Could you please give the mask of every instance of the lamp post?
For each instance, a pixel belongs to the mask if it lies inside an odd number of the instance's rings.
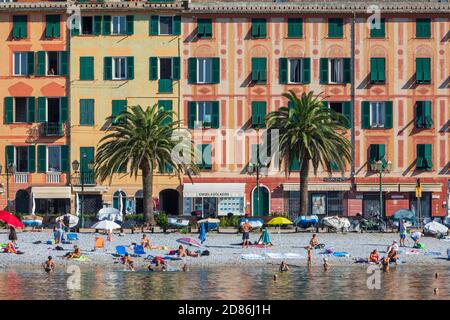
[[[390,161],[385,161],[377,160],[379,161],[375,161],[370,164],[371,170],[375,172],[379,175],[379,179],[380,205],[380,218],[383,213],[383,204],[382,183],[382,176],[390,172],[392,168],[392,162]]]
[[[72,163],[72,168],[75,174],[77,174],[78,172],[81,182],[81,198],[82,196],[81,203],[80,211],[81,223],[81,228],[84,228],[84,191],[85,175],[86,173],[90,173],[93,169],[93,165],[94,165],[92,161],[89,162],[87,166],[88,167],[88,171],[87,172],[82,169],[84,168],[80,168],[80,162],[76,160],[75,159]],[[82,161],[86,161],[87,156],[84,152],[82,155]]]
[[[9,178],[10,174],[11,176],[15,174],[16,168],[14,164],[12,163],[10,163],[6,165],[5,171],[6,177],[6,181],[7,203],[7,211],[10,212],[10,208],[9,195],[10,191],[9,184]],[[0,165],[0,175],[2,174],[2,170],[3,168],[1,164]]]

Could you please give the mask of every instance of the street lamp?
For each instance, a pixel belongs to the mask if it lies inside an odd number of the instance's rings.
[[[94,167],[94,163],[91,161],[87,164],[88,170],[87,172],[83,170],[83,168],[80,169],[80,163],[77,159],[72,162],[72,168],[75,174],[79,174],[81,182],[81,206],[80,210],[81,222],[81,228],[84,228],[84,192],[85,174],[88,173],[92,172],[92,171]],[[84,152],[82,155],[82,161],[86,161],[87,156]]]
[[[15,174],[16,170],[16,166],[12,163],[8,163],[5,170],[6,178],[6,182],[7,200],[7,211],[10,212],[10,207],[9,194],[10,190],[9,185],[9,178],[10,174],[11,176]],[[2,174],[2,170],[3,168],[1,164],[0,165],[0,175]]]
[[[379,182],[380,202],[380,217],[382,216],[383,212],[383,205],[382,184],[382,178],[384,174],[390,173],[390,172],[392,168],[392,162],[390,161],[383,161],[379,160],[377,161],[373,161],[370,165],[371,170],[379,175]]]

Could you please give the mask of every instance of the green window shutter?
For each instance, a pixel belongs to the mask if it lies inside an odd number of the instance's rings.
[[[252,124],[252,127],[257,127],[259,123],[259,115],[258,102],[252,102],[252,116],[251,120]]]
[[[218,129],[220,126],[220,116],[219,105],[219,101],[213,101],[212,103],[212,107],[211,128],[216,129]]]
[[[6,157],[5,161],[5,169],[9,164],[13,164],[15,163],[14,154],[15,149],[14,146],[8,145],[5,148],[5,153]]]
[[[198,19],[197,22],[197,32],[198,38],[211,38],[212,36],[212,19]]]
[[[94,125],[94,99],[80,99],[80,125],[83,125],[90,126]]]
[[[378,161],[378,144],[371,144],[369,148],[369,166],[370,164],[370,163]]]
[[[172,58],[173,72],[172,70],[173,76],[173,80],[180,80],[180,57],[174,57]]]
[[[216,57],[218,58],[212,58],[212,83],[217,84],[221,83],[220,82],[220,58]]]
[[[61,148],[61,171],[64,172],[68,173],[70,171],[70,167],[69,162],[70,164],[69,157],[69,146],[67,145],[62,145]]]
[[[92,183],[94,182],[93,171],[88,169],[88,165],[90,161],[94,162],[94,147],[80,147],[80,155],[86,154],[86,157],[80,157],[80,170],[84,172],[89,173],[84,178],[84,179],[86,183]]]
[[[329,102],[325,101],[322,101],[323,107],[325,108],[329,108]],[[292,102],[290,101],[289,101],[290,103]]]
[[[425,144],[424,147],[424,157],[426,164],[426,170],[431,170],[432,168],[432,145],[430,144]]]
[[[328,37],[331,38],[342,38],[343,36],[343,19],[341,18],[329,18],[328,21]]]
[[[68,74],[68,62],[69,64],[68,57],[68,51],[60,51],[60,56],[61,70],[60,74],[63,76],[67,76]]]
[[[371,68],[370,77],[372,83],[384,83],[385,81],[385,58],[371,58],[370,63]]]
[[[14,16],[13,17],[13,33],[12,31],[13,38],[18,39],[23,39],[27,38],[27,26],[28,16],[24,15],[16,15]]]
[[[188,128],[190,129],[194,129],[195,122],[197,117],[197,105],[195,101],[189,101],[188,104]]]
[[[370,79],[372,83],[376,83],[378,80],[378,67],[377,58],[371,58],[370,61]]]
[[[191,84],[196,84],[197,82],[197,58],[188,58],[188,83]]]
[[[386,19],[382,18],[380,20],[380,28],[372,28],[370,31],[370,37],[373,38],[385,38],[385,20]]]
[[[51,38],[59,38],[60,36],[60,15],[47,15],[46,18],[46,37]],[[50,31],[47,30],[50,29]]]
[[[38,172],[41,173],[45,173],[47,170],[46,159],[47,155],[47,149],[46,145],[38,145],[38,151],[37,149],[38,155]]]
[[[265,38],[266,38],[267,34],[267,24],[266,19],[262,19],[260,22],[260,37]]]
[[[150,27],[149,34],[153,36],[155,36],[159,34],[159,16],[156,15],[152,15],[150,19]]]
[[[252,58],[251,62],[252,70],[251,80],[254,82],[258,81],[259,79],[259,72],[258,68],[259,66],[258,62],[258,58]]]
[[[133,80],[134,78],[134,57],[128,57],[126,58],[127,70],[127,79],[129,80]]]
[[[298,157],[294,157],[294,159],[292,159],[290,164],[289,169],[291,171],[299,171],[300,169],[299,160],[298,162]]]
[[[94,80],[94,57],[80,57],[80,80]]]
[[[95,35],[99,35],[101,34],[102,26],[102,16],[94,16],[94,20],[93,33]]]
[[[260,58],[259,62],[260,74],[260,79],[262,82],[266,82],[267,78],[267,59],[265,58]]]
[[[103,16],[103,35],[110,35],[111,33],[111,16]]]
[[[386,79],[385,74],[386,67],[385,64],[385,58],[378,58],[378,81],[382,83],[384,83]]]
[[[38,51],[37,54],[37,76],[45,76],[46,72],[45,73],[46,57],[45,51]]]
[[[386,145],[384,144],[378,144],[378,150],[377,161],[386,161]]]
[[[352,105],[351,101],[348,101],[343,103],[343,115],[346,119],[344,124],[347,128],[351,128],[352,126],[351,120],[352,118]]]
[[[44,97],[38,97],[38,122],[45,122],[46,120],[46,98]]]
[[[431,36],[431,19],[425,18],[421,19],[416,19],[416,38],[430,38]]]
[[[337,163],[335,161],[331,161],[330,163],[331,171],[335,172],[338,171],[339,171],[339,167]]]
[[[112,80],[112,57],[104,57],[104,80]]]
[[[252,81],[253,81],[257,83],[263,83],[265,82],[267,78],[266,69],[266,63],[267,59],[265,58],[252,58]]]
[[[28,112],[27,119],[28,123],[34,123],[36,119],[35,118],[35,97],[28,97]]]
[[[417,144],[416,147],[416,169],[421,170],[424,168],[424,163],[425,149],[423,144]]]
[[[391,129],[393,126],[393,105],[392,101],[386,101],[385,104],[385,128],[387,129]]]
[[[309,58],[304,58],[300,60],[303,65],[303,72],[302,83],[306,84],[310,83],[311,73],[311,59]]]
[[[344,71],[344,83],[350,83],[351,81],[351,58],[345,58],[343,59]]]
[[[32,173],[36,171],[36,150],[35,146],[28,146],[28,172]]]
[[[432,113],[431,108],[432,110],[431,101],[424,101],[423,106],[424,110],[423,108],[424,127],[426,128],[430,128],[433,126],[434,122],[432,117]]]
[[[150,57],[149,60],[149,79],[152,80],[157,80],[158,78],[158,58],[156,57]]]
[[[112,115],[113,119],[112,124],[115,125],[119,123],[114,119],[114,118],[121,114],[122,112],[126,110],[127,100],[112,100]]]
[[[423,128],[424,122],[424,102],[422,101],[418,101],[416,102],[415,115],[414,121],[416,129],[417,128]]]
[[[158,100],[158,104],[159,108],[163,109],[163,110],[168,112],[172,112],[173,106],[172,100]],[[163,125],[170,124],[172,121],[172,116],[169,118],[165,119],[162,123]]]
[[[4,124],[8,124],[13,123],[13,97],[5,97],[4,100]]]
[[[27,53],[27,57],[28,71],[28,75],[30,75],[34,74],[34,51],[33,53],[32,51]]]
[[[366,129],[370,128],[370,102],[366,101],[363,101],[361,104],[361,127],[362,129]]]
[[[267,25],[266,19],[262,18],[255,18],[253,19],[252,20],[252,37],[255,38],[265,38],[267,33],[266,28],[266,23]]]
[[[134,33],[134,16],[132,15],[127,15],[126,18],[126,29],[127,35],[133,35]]]
[[[174,16],[173,19],[173,35],[181,35],[181,16]]]
[[[303,27],[302,18],[289,18],[288,21],[288,38],[299,38],[303,37]]]
[[[53,17],[52,15],[46,15],[46,20],[45,37],[48,38],[53,38],[53,30],[54,26]]]
[[[212,36],[212,19],[205,19],[206,21],[204,31],[205,29],[205,37],[207,38],[211,38]]]
[[[255,101],[253,102],[252,103],[252,127],[257,128],[262,128],[265,126],[266,106],[266,102],[260,101]]]
[[[320,84],[327,84],[328,82],[328,58],[320,58]]]
[[[288,63],[288,59],[286,58],[280,58],[279,61],[279,83],[282,84],[287,84],[288,78],[288,73],[287,69],[288,69],[287,65]]]
[[[423,78],[423,82],[426,83],[430,83],[431,81],[431,59],[429,58],[423,58],[422,62]]]
[[[173,83],[172,79],[159,79],[158,82],[158,93],[172,93],[173,91]]]
[[[61,97],[60,100],[60,122],[66,122],[68,119],[68,98],[66,97]]]

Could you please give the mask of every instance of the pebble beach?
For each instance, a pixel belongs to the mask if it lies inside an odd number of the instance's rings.
[[[50,254],[58,265],[78,264],[80,267],[99,266],[110,269],[123,268],[118,258],[113,256],[117,245],[130,246],[134,243],[140,244],[142,233],[126,234],[122,236],[115,234],[112,243],[106,242],[106,236],[96,233],[78,233],[78,240],[68,244],[58,244],[65,250],[55,250],[55,245],[45,244],[53,238],[50,229],[40,232],[18,232],[18,249],[25,254],[14,254],[0,253],[0,268],[5,269],[20,267],[40,267]],[[292,233],[279,233],[271,229],[270,235],[273,246],[265,248],[252,247],[244,249],[240,246],[242,234],[208,233],[202,249],[210,252],[210,256],[192,257],[186,257],[179,261],[169,261],[169,266],[180,267],[184,264],[197,267],[208,267],[234,265],[263,265],[279,263],[284,259],[270,257],[270,254],[294,254],[295,258],[286,260],[287,263],[294,265],[306,265],[306,249],[312,234],[308,232]],[[388,245],[399,238],[397,233],[318,233],[319,242],[325,244],[325,248],[331,248],[335,251],[347,252],[350,256],[340,257],[321,254],[325,250],[315,249],[313,255],[313,264],[320,265],[325,256],[333,266],[342,266],[357,265],[354,258],[367,258],[371,250],[377,249],[382,257]],[[401,262],[410,266],[419,265],[439,265],[450,266],[450,262],[447,258],[447,251],[450,247],[450,241],[442,240],[431,237],[424,237],[421,241],[426,248],[419,250],[412,250],[412,241],[408,239],[407,248],[401,248],[399,257]],[[189,237],[198,240],[198,234],[162,233],[145,233],[149,236],[152,245],[166,246],[172,249],[177,249],[179,244],[176,240],[182,237]],[[147,255],[160,256],[167,255],[168,250],[146,250],[146,254],[139,257],[133,257],[136,269],[146,268],[149,262],[144,260]],[[62,257],[71,250],[76,243],[81,249],[82,255],[86,257],[86,261],[79,261],[67,260]],[[105,248],[94,250],[95,236],[105,236]],[[0,234],[0,242],[7,243],[7,231],[3,230]],[[253,242],[259,239],[259,233],[252,233],[249,239]],[[260,258],[254,259],[243,259],[243,255],[255,255]],[[191,251],[199,248],[190,247]],[[132,252],[131,246],[128,251]]]

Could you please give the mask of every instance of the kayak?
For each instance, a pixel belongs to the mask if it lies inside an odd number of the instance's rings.
[[[42,221],[40,220],[22,220],[22,223],[27,227],[38,227],[42,225]]]

